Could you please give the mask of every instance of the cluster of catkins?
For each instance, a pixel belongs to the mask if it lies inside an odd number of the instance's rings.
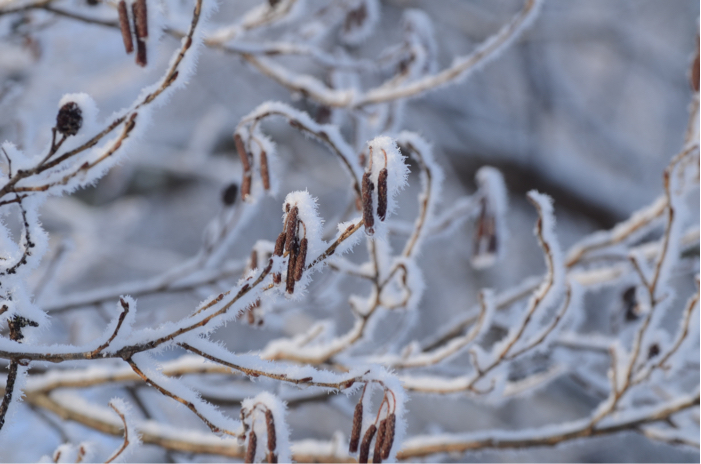
[[[388,392],[392,397],[395,403],[394,395],[391,390],[385,390],[385,394],[381,403],[376,419],[366,430],[361,442],[360,438],[362,429],[363,415],[363,399],[367,385],[366,385],[359,401],[355,406],[349,448],[350,453],[358,452],[358,463],[367,463],[372,442],[375,438],[375,443],[373,453],[373,463],[380,463],[385,459],[389,458],[394,441],[396,426],[396,415],[394,409],[391,404]],[[380,415],[386,405],[387,411],[386,416],[377,425]]]
[[[258,409],[264,409],[264,416],[266,425],[267,443],[266,457],[268,463],[278,463],[278,457],[276,452],[277,442],[273,412],[261,403],[257,403],[251,411],[243,407],[240,412],[244,430],[244,438],[247,434],[248,440],[245,457],[245,463],[254,463],[258,442],[257,435],[252,425],[255,418],[254,412]]]
[[[244,201],[250,194],[252,181],[252,162],[253,157],[249,150],[247,150],[240,134],[236,133],[234,136],[235,145],[243,167],[243,177],[241,187],[241,196]],[[260,173],[263,186],[266,191],[270,191],[270,180],[268,163],[266,151],[261,148],[260,155]]]
[[[135,35],[137,49],[136,58],[136,63],[140,66],[144,67],[147,63],[146,41],[148,37],[147,10],[146,0],[135,0],[131,5],[131,16],[132,22],[129,21],[129,11],[125,0],[119,0],[118,9],[120,27],[126,53],[129,54],[134,51],[134,37]]]
[[[284,229],[277,238],[274,249],[274,256],[288,256],[288,266],[286,280],[286,290],[288,294],[294,293],[295,283],[301,279],[305,268],[308,243],[306,236],[306,226],[298,217],[299,211],[297,206],[291,206],[288,202],[285,206],[286,216],[284,224]],[[273,278],[275,284],[279,284],[282,278],[280,273],[276,273]],[[300,230],[300,225],[302,232],[302,239],[299,238]]]
[[[374,226],[375,220],[373,212],[373,193],[375,185],[371,178],[372,172],[373,155],[372,153],[373,147],[369,146],[370,151],[368,168],[364,174],[362,180],[362,207],[364,224],[366,234],[372,236],[374,233]],[[381,149],[384,155],[385,160],[385,164],[384,168],[380,170],[377,179],[377,215],[380,221],[384,221],[387,213],[388,194],[387,193],[387,180],[388,176],[387,165],[387,154],[385,150]]]

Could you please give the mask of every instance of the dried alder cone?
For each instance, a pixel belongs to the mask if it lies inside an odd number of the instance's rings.
[[[56,130],[60,133],[66,136],[72,136],[76,135],[82,126],[83,119],[81,110],[77,103],[73,102],[68,102],[61,107],[57,115],[56,122]]]
[[[230,183],[222,192],[222,201],[225,206],[232,206],[236,201],[238,193],[238,185],[235,183]]]

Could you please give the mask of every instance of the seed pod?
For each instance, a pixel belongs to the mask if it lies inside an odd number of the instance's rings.
[[[380,423],[377,434],[377,437],[375,441],[375,445],[373,455],[373,463],[382,463],[382,449],[384,442],[386,433],[387,419],[383,419]]]
[[[390,454],[391,449],[393,445],[394,438],[396,425],[396,417],[395,413],[392,413],[388,416],[387,421],[385,435],[382,446],[382,459],[388,459]]]
[[[129,21],[127,6],[125,1],[121,0],[118,5],[119,20],[121,32],[125,49],[127,54],[133,53],[133,42],[131,29]]]
[[[380,220],[384,221],[386,216],[388,199],[387,196],[387,181],[388,173],[387,168],[383,168],[380,172],[378,178],[378,199],[377,214]]]
[[[269,456],[273,454],[276,448],[276,434],[274,422],[274,418],[272,412],[268,409],[265,413],[266,424],[267,430],[267,447],[269,452]]]
[[[370,445],[377,429],[375,424],[371,424],[367,430],[364,436],[360,447],[358,459],[358,463],[367,463],[369,454]]]
[[[349,453],[355,453],[358,449],[358,445],[360,438],[361,429],[362,425],[363,411],[362,399],[356,404],[353,418],[351,435],[349,449]]]
[[[270,190],[270,185],[269,170],[267,156],[266,152],[263,149],[260,154],[260,164],[261,162],[260,170],[263,186],[266,191]]]
[[[297,206],[293,206],[287,216],[287,223],[286,230],[287,236],[285,246],[285,251],[288,251],[292,245],[296,244],[296,234],[298,226],[298,210]]]
[[[245,463],[253,463],[255,458],[257,443],[257,437],[255,431],[251,430],[249,434],[249,439],[245,457]]]
[[[234,204],[236,200],[238,193],[238,185],[235,183],[230,183],[222,192],[222,201],[226,206],[230,206]]]
[[[308,242],[306,237],[301,240],[298,254],[296,258],[294,277],[296,281],[300,280],[303,274],[306,262],[307,246]]]
[[[76,102],[68,102],[61,107],[57,115],[56,124],[56,130],[60,133],[66,136],[72,136],[77,134],[81,127],[83,122],[82,115],[82,111]]]
[[[367,172],[363,175],[362,184],[363,217],[366,234],[372,236],[374,233],[374,218],[372,208],[372,192],[374,189],[374,185],[370,178],[370,172]]]
[[[137,0],[133,5],[134,18],[135,26],[135,30],[137,38],[148,38],[147,9],[146,0]]]
[[[241,187],[241,196],[243,200],[246,200],[249,195],[250,195],[252,178],[250,174],[251,173],[247,174],[244,174],[243,181]]]

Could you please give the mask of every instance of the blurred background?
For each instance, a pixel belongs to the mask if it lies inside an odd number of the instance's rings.
[[[409,327],[409,317],[387,318],[378,333],[408,341],[427,339],[452,318],[475,305],[479,288],[505,289],[546,269],[533,233],[536,215],[524,194],[533,188],[554,197],[558,236],[564,249],[594,230],[610,228],[662,194],[662,171],[684,140],[691,92],[687,73],[697,42],[699,3],[692,0],[548,0],[534,24],[497,59],[465,80],[406,102],[403,127],[427,138],[446,174],[442,206],[475,189],[474,173],[485,164],[501,169],[509,192],[508,239],[504,258],[486,271],[470,267],[472,224],[463,224],[449,240],[428,241],[420,261],[428,286],[419,309],[420,323],[403,332],[393,327]],[[48,295],[65,294],[153,277],[185,261],[199,250],[206,224],[222,210],[221,191],[242,174],[231,135],[239,119],[267,100],[284,101],[315,116],[323,109],[261,75],[236,55],[205,48],[190,83],[157,112],[148,132],[128,158],[93,187],[46,203],[41,218],[52,239],[46,266],[61,255],[61,271],[36,297],[46,304]],[[49,140],[59,99],[66,93],[87,92],[97,101],[102,119],[131,103],[141,88],[160,77],[179,41],[164,35],[144,71],[124,51],[119,31],[37,11],[0,17],[0,140],[10,140],[29,153],[39,153]],[[601,399],[565,376],[530,396],[492,405],[462,397],[411,397],[409,434],[527,428],[584,417]],[[282,199],[288,191],[306,189],[319,199],[321,215],[331,224],[344,212],[346,177],[325,148],[281,122],[265,122],[264,129],[278,146],[282,177],[278,198],[265,198],[257,216],[227,252],[233,258],[246,259],[256,239],[274,239],[279,229]],[[373,59],[388,45],[401,40],[401,12],[412,7],[425,11],[434,24],[438,70],[448,66],[454,57],[466,54],[505,23],[522,7],[522,1],[420,0],[382,0],[380,25],[365,43],[344,49],[349,56]],[[511,451],[487,451],[439,458],[448,461],[698,462],[699,451],[652,442],[633,432],[546,448]],[[345,298],[339,302],[324,293],[324,275],[319,275],[306,300],[271,316],[262,329],[232,323],[215,335],[235,352],[261,349],[269,339],[297,334],[319,319],[334,319],[340,333],[352,323]],[[13,420],[13,432],[0,434],[0,461],[27,461],[52,452],[65,438],[47,421],[30,414]],[[290,402],[291,439],[329,438],[329,429],[347,432],[351,401],[340,399]],[[107,309],[91,306],[55,313],[46,341],[84,343],[103,331]],[[215,285],[188,292],[139,297],[139,325],[149,326],[184,315],[219,287]],[[587,324],[601,328],[623,307],[619,287],[587,295]],[[139,401],[157,421],[173,419],[173,403],[148,388],[130,387],[128,401]],[[222,2],[211,24],[224,25],[233,22],[259,1]],[[71,441],[95,440],[107,449],[120,442],[70,422],[63,430]],[[213,459],[172,453],[145,445],[134,458],[145,461]],[[329,73],[304,58],[283,58],[279,62],[325,80]],[[416,174],[400,201],[402,218],[415,215]],[[82,13],[114,18],[108,7],[89,8],[82,0],[55,2]],[[121,391],[116,387],[86,392],[91,401],[104,402]],[[330,33],[321,43],[328,51],[341,47],[338,38]],[[386,77],[381,74],[362,77],[366,88]],[[33,286],[40,287],[46,267],[37,270]],[[195,418],[176,416],[191,427],[202,427]],[[220,406],[235,415],[238,407],[222,399]],[[277,36],[276,28],[250,40]],[[260,381],[255,388],[276,388],[274,384]],[[351,281],[343,291],[364,288]],[[214,383],[209,397],[215,398],[218,384]]]

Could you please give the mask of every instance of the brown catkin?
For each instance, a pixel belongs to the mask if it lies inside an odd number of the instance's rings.
[[[388,459],[390,454],[391,449],[393,445],[394,438],[396,425],[396,417],[395,413],[391,413],[386,420],[387,422],[384,439],[382,446],[382,459]]]
[[[286,290],[288,294],[292,294],[294,291],[295,283],[294,274],[295,268],[298,249],[297,239],[294,235],[290,248],[288,258],[288,266],[286,280]]]
[[[306,263],[307,246],[308,242],[306,237],[301,240],[301,241],[296,259],[294,274],[294,278],[297,282],[300,280],[303,274]]]
[[[137,50],[136,57],[136,63],[140,66],[145,67],[147,64],[147,54],[146,43],[144,37],[140,37],[138,31],[138,18],[140,15],[139,11],[138,3],[132,3],[132,17],[134,24],[134,29],[136,33],[136,46]]]
[[[372,208],[372,193],[374,189],[374,185],[370,178],[371,172],[367,172],[363,175],[362,184],[363,217],[364,221],[365,231],[367,235],[374,235],[374,218]]]
[[[241,197],[244,201],[250,195],[252,178],[249,172],[248,174],[244,174],[244,175],[240,191],[241,195]]]
[[[245,457],[245,463],[253,463],[255,458],[257,443],[257,437],[255,431],[251,430],[249,434],[249,439]]]
[[[278,237],[276,241],[274,250],[273,255],[276,256],[281,256],[283,255],[284,247],[286,240],[286,234],[285,232],[281,232]]]
[[[147,9],[146,0],[137,0],[133,5],[134,18],[135,24],[135,30],[137,38],[148,38]]]
[[[297,206],[293,206],[288,214],[287,219],[286,232],[287,234],[285,246],[285,251],[289,251],[291,246],[296,244],[296,236],[298,225],[298,210]]]
[[[146,45],[144,41],[140,39],[137,39],[137,47],[136,60],[136,64],[144,68],[147,64],[147,56]]]
[[[127,8],[125,0],[121,0],[118,6],[119,20],[121,32],[125,49],[127,54],[132,53],[134,49],[133,44],[132,34],[129,21]]]
[[[283,256],[284,247],[286,240],[286,232],[281,232],[278,237],[276,241],[274,250],[273,255],[276,256]],[[273,282],[278,285],[281,281],[281,274],[276,272],[273,276]]]
[[[388,199],[387,196],[387,182],[388,172],[386,168],[383,168],[380,172],[378,178],[378,199],[377,214],[380,220],[384,221],[386,216]]]
[[[267,156],[266,152],[263,149],[260,154],[260,172],[263,186],[266,191],[270,190],[270,185],[269,170]]]
[[[266,424],[267,430],[267,447],[269,452],[269,456],[273,454],[276,448],[276,433],[275,429],[274,418],[272,412],[268,409],[265,413]]]
[[[377,429],[375,424],[371,424],[367,430],[364,436],[360,447],[358,459],[358,463],[368,463],[369,451],[370,445]]]
[[[362,424],[363,414],[363,410],[362,399],[356,404],[353,418],[349,450],[350,453],[355,453],[358,449]]]
[[[377,434],[373,455],[373,463],[382,463],[382,447],[384,442],[386,431],[387,419],[383,419],[380,423]]]
[[[249,156],[245,149],[243,141],[239,133],[234,134],[234,140],[237,152],[239,156],[243,166],[244,172],[250,171],[250,165]]]

